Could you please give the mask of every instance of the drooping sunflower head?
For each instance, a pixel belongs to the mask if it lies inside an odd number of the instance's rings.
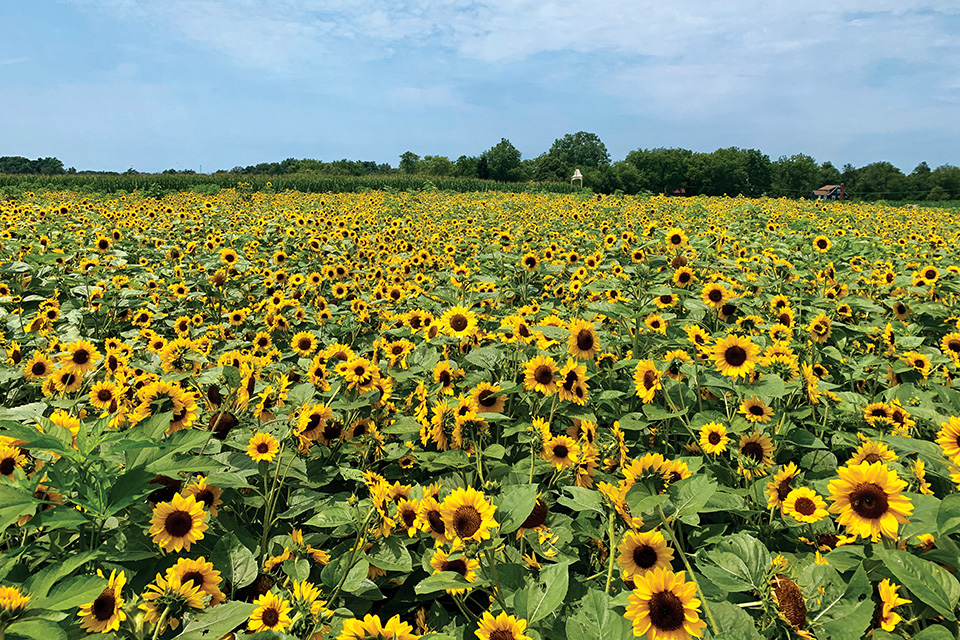
[[[802,592],[797,583],[785,575],[777,574],[771,580],[771,586],[772,596],[780,616],[796,630],[802,629],[806,621],[807,607]]]

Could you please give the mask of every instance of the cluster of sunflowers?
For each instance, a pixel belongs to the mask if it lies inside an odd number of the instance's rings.
[[[779,200],[439,193],[279,194],[226,190],[215,196],[110,197],[51,191],[0,202],[0,582],[0,637],[64,637],[98,632],[137,640],[231,638],[250,633],[315,640],[649,638],[938,638],[956,635],[960,556],[960,394],[952,386],[960,368],[960,229],[949,211]]]

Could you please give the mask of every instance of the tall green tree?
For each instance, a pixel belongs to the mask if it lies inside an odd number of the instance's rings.
[[[814,158],[804,154],[796,154],[790,157],[782,156],[772,163],[772,181],[770,194],[774,196],[783,196],[791,198],[809,197],[813,191],[823,185],[819,184],[821,171]]]
[[[416,172],[417,164],[420,160],[420,156],[410,151],[405,151],[400,157],[399,170],[405,173],[412,174]]]
[[[489,178],[494,180],[508,182],[522,181],[524,177],[521,167],[521,153],[507,138],[502,138],[499,143],[484,153],[487,162],[489,173]]]

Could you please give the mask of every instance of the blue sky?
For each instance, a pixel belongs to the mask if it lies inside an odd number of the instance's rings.
[[[803,152],[838,166],[888,160],[909,173],[917,163],[960,165],[960,5],[954,0],[811,0],[791,3],[766,0],[691,1],[597,0],[590,2],[543,0],[35,0],[20,2],[0,2],[0,155],[57,156],[69,167],[108,170],[218,169],[288,158],[359,159],[396,164],[406,150],[422,155],[477,155],[507,137],[528,159],[546,151],[557,137],[582,130],[598,134],[616,161],[636,148],[681,147],[703,152],[730,146],[760,149],[772,158]]]

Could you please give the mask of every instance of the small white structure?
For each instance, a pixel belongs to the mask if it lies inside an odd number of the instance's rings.
[[[583,184],[583,176],[580,171],[579,169],[575,169],[575,171],[571,179],[571,184],[572,186],[573,182],[578,180],[580,181],[580,185],[582,188]]]

